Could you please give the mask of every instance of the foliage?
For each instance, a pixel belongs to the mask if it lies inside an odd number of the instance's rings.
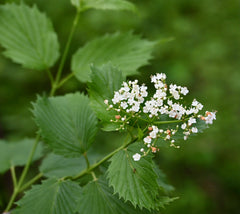
[[[0,15],[1,19],[0,28],[0,44],[7,50],[3,53],[15,62],[22,64],[24,67],[38,70],[42,70],[46,69],[50,67],[55,63],[58,58],[59,54],[59,46],[56,34],[53,29],[52,25],[49,19],[35,7],[31,8],[23,4],[18,5],[14,4],[7,4],[0,7]]]
[[[120,70],[114,67],[110,64],[105,64],[107,65],[104,65],[100,68],[93,66],[91,68],[92,72],[91,73],[91,79],[92,81],[88,83],[89,92],[91,103],[92,108],[96,114],[97,116],[102,122],[103,129],[107,131],[112,131],[116,129],[117,127],[114,123],[109,123],[112,118],[113,118],[115,114],[116,113],[112,111],[108,112],[106,110],[106,105],[104,104],[104,100],[107,99],[111,99],[113,96],[115,91],[120,88],[121,84],[124,79]]]
[[[79,80],[84,82],[89,80],[90,67],[89,66],[91,62],[96,66],[98,66],[108,62],[110,62],[116,66],[123,71],[124,76],[136,74],[138,68],[142,66],[147,64],[149,59],[151,59],[151,53],[154,46],[156,42],[151,42],[146,40],[140,39],[139,36],[135,36],[131,32],[123,34],[117,33],[110,35],[106,35],[100,38],[94,40],[88,43],[83,47],[78,50],[74,55],[72,61],[72,68],[73,72]]]
[[[110,10],[126,10],[135,11],[135,5],[125,0],[87,0],[82,0],[84,1],[78,0],[71,0],[71,3],[78,9],[85,10],[93,8],[95,9]]]
[[[106,179],[102,177],[87,184],[83,189],[83,193],[79,199],[79,203],[77,209],[79,213],[87,214],[88,213],[110,214],[114,213],[119,214],[124,213],[129,214],[133,214],[137,213],[142,214],[146,214],[151,213],[145,209],[139,210],[141,209],[136,209],[129,203],[124,203],[123,201],[119,200],[118,196],[113,194],[113,192],[112,188],[108,186],[108,183]],[[90,203],[96,205],[94,206],[86,206]]]
[[[140,208],[144,207],[150,209],[155,207],[156,201],[154,201],[158,192],[157,183],[157,177],[153,169],[153,163],[150,156],[145,157],[138,162],[135,162],[131,157],[136,153],[134,152],[138,149],[135,147],[139,147],[139,143],[134,143],[126,149],[120,151],[114,155],[111,159],[111,163],[108,169],[109,184],[113,186],[114,191],[118,193],[120,197],[121,197],[126,201],[131,201],[134,206],[138,205]]]
[[[104,102],[113,98],[128,76],[135,75],[140,67],[146,65],[151,58],[151,54],[157,43],[142,39],[137,35],[130,32],[110,34],[96,38],[79,48],[72,58],[68,53],[73,34],[76,28],[80,13],[92,8],[96,9],[125,10],[135,11],[135,7],[132,3],[122,0],[110,1],[106,0],[92,1],[82,1],[70,0],[76,8],[77,12],[67,44],[63,52],[56,74],[48,69],[54,65],[58,57],[58,41],[49,20],[35,6],[31,8],[23,3],[19,4],[6,4],[0,7],[3,11],[10,10],[10,14],[25,11],[27,25],[15,25],[22,22],[12,22],[9,18],[7,25],[17,29],[21,28],[22,32],[32,38],[33,42],[29,40],[25,46],[32,50],[16,54],[19,44],[11,44],[15,40],[10,39],[9,32],[0,39],[2,46],[11,54],[5,54],[10,58],[28,68],[39,70],[46,70],[51,84],[51,90],[50,95],[39,96],[33,104],[33,111],[34,119],[39,130],[34,147],[23,171],[18,179],[15,174],[14,167],[11,171],[14,185],[14,193],[5,211],[9,211],[18,194],[29,187],[39,179],[43,179],[41,185],[33,185],[32,189],[27,191],[17,204],[18,206],[12,213],[147,213],[154,213],[177,198],[169,196],[173,189],[165,180],[164,175],[153,159],[156,147],[161,147],[162,141],[169,143],[164,139],[148,148],[147,152],[142,155],[141,160],[136,161],[134,157],[142,148],[147,149],[147,144],[143,142],[150,132],[147,128],[157,124],[166,131],[173,129],[172,122],[187,122],[186,117],[181,121],[161,117],[155,118],[156,122],[149,118],[129,114],[129,125],[120,126],[122,135],[130,134],[121,145],[116,145],[117,149],[111,152],[92,165],[89,160],[89,150],[93,150],[97,147],[95,143],[100,147],[106,147],[104,142],[98,136],[98,126],[104,131],[119,131],[119,125],[115,109],[108,109]],[[47,156],[43,158],[38,174],[27,182],[23,182],[27,174],[37,144],[40,136],[50,150]],[[89,97],[79,92],[66,94],[61,96],[55,96],[57,90],[65,84],[74,74],[80,82],[87,82]],[[62,74],[67,57],[71,58],[71,73],[62,79]],[[200,130],[207,127],[203,120],[198,120],[196,128]],[[39,31],[32,32],[36,24],[33,17],[39,22]],[[37,36],[46,31],[47,38]],[[0,29],[6,28],[6,23],[0,23]],[[46,23],[47,28],[41,28],[41,23]],[[49,48],[50,36],[53,47]],[[103,165],[107,168],[107,172],[101,169]],[[193,132],[192,126],[188,125],[188,129]],[[171,124],[159,124],[164,121]],[[110,159],[110,166],[105,162]],[[8,15],[0,13],[3,18]],[[85,178],[85,183],[79,181]],[[176,136],[176,140],[183,135]],[[106,139],[111,143],[112,139]],[[92,207],[91,203],[97,205]],[[121,114],[122,109],[118,109]],[[9,41],[5,42],[6,37]]]
[[[62,214],[67,213],[71,214],[75,213],[77,203],[76,198],[81,192],[81,188],[78,184],[71,181],[63,181],[54,179],[45,180],[41,185],[32,186],[34,187],[26,193],[25,197],[18,202],[19,208],[14,211],[13,214],[29,213],[33,213],[50,214],[57,213]]]
[[[28,159],[28,155],[30,154],[32,145],[33,145],[35,140],[33,139],[23,139],[23,140],[16,142],[8,142],[1,140],[0,141],[0,173],[4,173],[12,167],[20,166],[24,166],[27,163]],[[40,159],[42,156],[43,151],[42,144],[39,144],[34,155],[33,160],[34,161]]]
[[[41,134],[45,140],[56,153],[64,156],[73,157],[81,156],[82,153],[87,152],[93,141],[95,135],[97,131],[97,119],[92,111],[89,106],[89,102],[88,97],[82,94],[77,93],[73,94],[68,94],[64,96],[45,98],[47,97],[39,98],[34,106],[33,112],[36,119],[36,122],[40,129]]]
[[[53,178],[51,177],[59,178],[76,175],[79,171],[81,171],[86,168],[86,164],[84,159],[82,156],[77,158],[66,158],[62,156],[54,154],[55,153],[51,153],[46,157],[44,159],[40,167],[39,166],[39,171],[43,173],[45,177]]]

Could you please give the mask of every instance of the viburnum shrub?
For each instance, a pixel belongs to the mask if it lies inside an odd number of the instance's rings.
[[[5,50],[4,54],[15,62],[29,69],[46,71],[51,84],[51,90],[48,95],[38,95],[36,100],[32,102],[32,111],[38,130],[35,139],[24,139],[14,142],[0,141],[0,172],[4,173],[10,170],[13,184],[13,192],[4,213],[23,214],[135,214],[159,213],[164,206],[178,198],[172,196],[173,187],[166,183],[163,172],[159,169],[158,164],[154,159],[155,153],[159,152],[162,145],[178,148],[180,139],[186,140],[206,128],[216,119],[216,112],[203,110],[203,105],[195,99],[191,103],[187,104],[184,98],[189,92],[188,88],[167,82],[165,74],[158,71],[150,76],[155,91],[149,90],[147,85],[138,83],[138,80],[126,81],[127,77],[136,74],[139,67],[146,65],[151,57],[151,53],[157,43],[146,40],[130,32],[109,34],[90,41],[74,53],[71,59],[71,73],[62,78],[63,70],[73,35],[77,26],[80,14],[88,9],[137,10],[133,4],[124,0],[71,0],[72,5],[76,7],[76,15],[65,47],[62,54],[59,53],[59,43],[50,20],[34,6],[30,7],[23,3],[19,4],[7,4],[0,6],[0,43]],[[117,132],[125,138],[118,148],[106,155],[96,159],[90,151],[96,143],[100,143],[104,148],[104,142],[98,142],[95,136],[101,130],[107,132]],[[66,81],[75,76],[81,83],[87,83],[88,95],[80,92],[69,93],[62,96],[56,96],[56,92]],[[30,168],[31,163],[40,159],[39,173],[31,177],[27,176]],[[18,166],[24,166],[22,173],[18,177],[14,169]],[[51,70],[61,54],[57,71]],[[44,151],[43,144],[49,148]]]

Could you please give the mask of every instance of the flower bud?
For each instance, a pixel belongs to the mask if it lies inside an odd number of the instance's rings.
[[[115,119],[119,120],[121,117],[120,115],[115,115]]]

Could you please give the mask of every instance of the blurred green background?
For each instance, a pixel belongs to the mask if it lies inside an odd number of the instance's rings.
[[[189,141],[181,143],[181,149],[163,148],[158,157],[160,166],[167,175],[170,182],[176,189],[174,194],[181,198],[166,208],[165,214],[177,214],[181,213],[190,214],[238,214],[240,199],[240,93],[240,2],[236,0],[204,0],[200,1],[194,0],[131,0],[137,5],[138,13],[103,11],[92,10],[85,12],[82,16],[70,50],[72,54],[85,42],[104,34],[118,31],[125,32],[130,30],[150,40],[158,40],[168,38],[174,38],[171,42],[163,43],[156,46],[151,64],[140,69],[141,73],[137,78],[142,82],[149,78],[150,74],[158,72],[165,72],[168,76],[168,81],[187,86],[190,91],[189,99],[197,98],[210,111],[217,110],[217,122],[203,133]],[[31,102],[35,100],[37,93],[49,92],[50,85],[46,73],[26,70],[0,55],[0,137],[11,140],[34,136],[36,131],[30,110]],[[35,4],[51,18],[55,29],[59,36],[59,40],[63,49],[74,15],[75,9],[69,4],[70,0],[26,0],[30,5]],[[76,80],[72,79],[57,93],[61,94],[77,90],[85,90],[86,85],[80,83]],[[0,176],[1,189],[0,206],[5,204],[8,195],[6,185],[10,184],[9,175]],[[69,72],[70,56],[64,72]],[[111,150],[110,143],[107,151]],[[110,135],[114,141],[115,136]],[[104,135],[100,139],[104,141]],[[104,147],[96,145],[100,149]]]

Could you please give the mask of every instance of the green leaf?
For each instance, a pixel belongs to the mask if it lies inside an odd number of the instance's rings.
[[[157,208],[165,208],[165,206],[170,204],[172,202],[178,199],[178,197],[173,197],[171,198],[167,196],[161,196],[157,198],[157,202],[156,204]]]
[[[113,195],[113,188],[109,187],[106,180],[102,178],[99,179],[88,184],[83,188],[83,192],[79,199],[77,210],[79,214],[151,214],[146,209],[140,210],[141,209],[136,209],[129,203],[125,203],[121,200],[115,195]]]
[[[136,9],[134,5],[128,1],[124,0],[83,0],[82,2],[82,6],[83,10],[89,9],[91,8],[103,10],[126,10],[133,11],[133,13]]]
[[[137,69],[144,65],[148,64],[148,62],[151,58],[151,53],[156,43],[145,40],[136,35],[134,35],[130,32],[126,33],[117,33],[110,35],[106,35],[100,38],[98,38],[88,43],[83,47],[78,50],[74,55],[72,59],[71,66],[73,72],[79,80],[83,82],[90,81],[90,64],[92,63],[96,66],[100,66],[109,62],[118,67],[123,71],[124,76],[136,74],[137,73]]]
[[[92,110],[89,105],[89,98],[85,95],[78,93],[73,94],[68,94],[64,96],[52,97],[48,98],[44,97],[43,98],[39,97],[38,98],[35,104],[33,104],[34,108],[33,112],[35,117],[35,120],[40,129],[40,132],[46,143],[52,148],[55,153],[68,157],[79,157],[83,153],[87,151],[91,145],[94,139],[96,133],[98,129],[96,124],[98,123],[97,118]]]
[[[158,177],[157,182],[158,182],[158,186],[161,187],[161,191],[162,191],[167,194],[173,191],[174,189],[174,187],[167,183],[166,178],[166,176],[159,167],[155,164],[154,165],[154,170]]]
[[[33,139],[25,139],[20,141],[14,142],[7,142],[3,140],[0,140],[0,173],[4,173],[5,172],[13,166],[24,166],[27,162],[34,143],[36,141]],[[33,161],[37,160],[42,157],[42,151],[43,149],[41,144],[39,143],[33,158]]]
[[[15,214],[71,214],[75,214],[75,211],[77,203],[77,198],[80,193],[81,195],[81,187],[77,183],[70,181],[63,181],[54,179],[44,180],[41,185],[35,185],[31,190],[27,191],[24,197],[17,203],[19,207],[12,213]]]
[[[54,32],[53,27],[50,20],[46,16],[38,10],[36,6],[31,8],[22,3],[20,5],[14,4],[7,4],[0,6],[0,44],[6,49],[4,53],[7,57],[11,58],[14,62],[22,64],[23,66],[27,68],[39,70],[43,70],[51,67],[55,63],[59,56],[59,46],[56,33]]]
[[[146,207],[144,208],[150,209],[155,208],[155,199],[157,195],[159,190],[157,180],[157,176],[153,168],[154,167],[151,155],[146,156],[141,158],[140,161],[134,161],[132,156],[136,153],[140,151],[141,146],[142,142],[136,142],[128,147],[127,149],[122,150],[117,153],[111,158],[111,162],[108,169],[108,176],[110,185],[114,187],[114,192],[120,194],[118,195],[126,201],[130,201],[136,208],[137,204],[140,208]]]
[[[107,106],[104,102],[104,100],[110,100],[112,99],[114,95],[114,91],[120,90],[119,89],[124,79],[122,75],[121,71],[114,67],[110,64],[106,64],[99,68],[94,66],[91,66],[92,73],[91,74],[91,82],[88,83],[90,99],[92,108],[102,123],[105,131],[112,131],[119,127],[120,126],[109,121],[115,116],[116,112],[111,110],[107,110]]]
[[[71,0],[71,4],[77,8],[79,11],[80,7],[80,1],[82,0]]]
[[[82,157],[84,156],[77,158],[67,158],[51,153],[44,159],[39,169],[46,177],[53,177],[60,178],[68,176],[73,176],[77,174],[86,168],[86,163],[84,158]]]

